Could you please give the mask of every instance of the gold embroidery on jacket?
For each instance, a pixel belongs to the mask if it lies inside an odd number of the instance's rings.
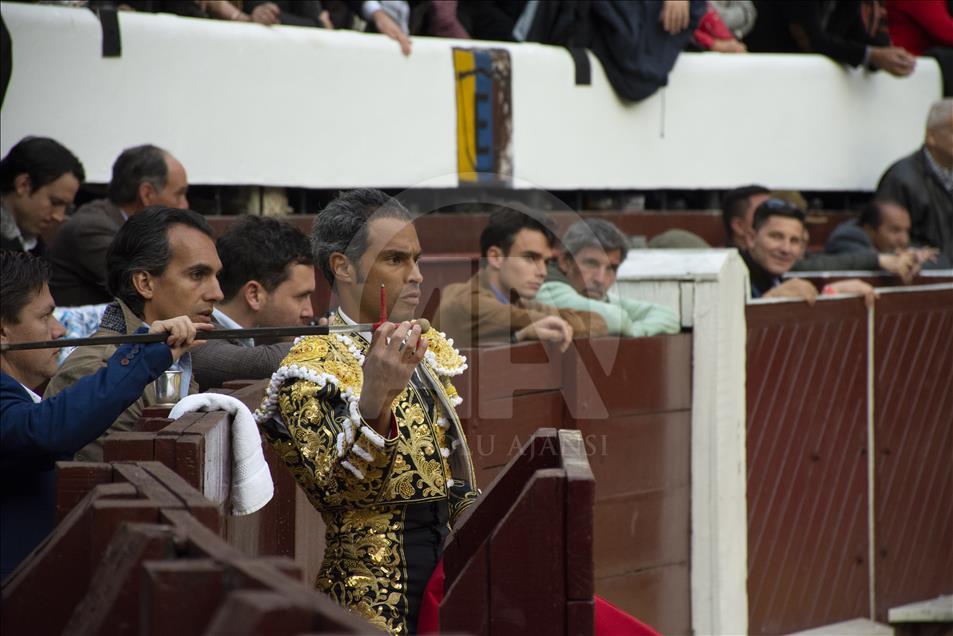
[[[400,540],[400,532],[403,526],[402,507],[391,507],[382,510],[372,509],[323,515],[327,528],[327,543],[324,561],[317,577],[316,587],[344,606],[359,614],[375,625],[396,634],[406,633],[406,624],[402,618],[407,612],[407,599],[404,593],[406,574]]]
[[[382,449],[349,420],[349,403],[345,393],[358,397],[363,381],[362,369],[350,347],[363,354],[369,345],[356,335],[346,343],[332,335],[300,338],[281,365],[335,377],[322,386],[313,380],[290,377],[278,388],[276,409],[291,438],[264,427],[266,437],[326,521],[327,549],[315,586],[346,607],[393,633],[406,633],[407,596],[403,538],[403,516],[409,504],[447,500],[451,522],[476,499],[472,466],[456,412],[446,413],[437,394],[431,407],[414,382],[395,399],[393,410],[399,435],[384,440]],[[462,370],[464,361],[442,337],[430,338],[435,369]],[[445,418],[464,447],[457,460],[462,474],[448,487],[448,480],[454,477],[450,462],[440,451],[448,445],[448,434],[436,421]],[[458,396],[446,375],[430,370],[438,384],[435,388],[425,381],[423,391],[441,391],[451,405]],[[361,476],[344,466],[346,460]],[[342,439],[349,429],[353,439]]]

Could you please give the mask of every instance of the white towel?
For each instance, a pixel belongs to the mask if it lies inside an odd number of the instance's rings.
[[[252,414],[245,404],[231,396],[213,393],[201,393],[187,396],[178,402],[168,415],[172,420],[190,412],[225,411],[233,415],[231,431],[232,453],[231,514],[236,515],[247,515],[257,511],[270,501],[274,493],[274,487],[269,468],[263,454],[260,435]]]

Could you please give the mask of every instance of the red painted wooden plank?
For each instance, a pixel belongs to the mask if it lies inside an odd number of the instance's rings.
[[[690,605],[683,600],[684,590],[690,588],[690,568],[684,564],[674,564],[596,580],[596,593],[666,636],[692,636]]]
[[[203,634],[225,594],[224,568],[219,564],[209,559],[189,559],[188,560],[156,561],[144,563],[142,569],[143,576],[142,615],[146,628],[143,633],[159,635],[173,633],[177,636],[199,636]]]
[[[749,633],[787,633],[868,614],[866,413],[867,313],[860,299],[846,299],[812,307],[799,303],[748,306],[747,420],[748,505]]]
[[[599,419],[647,412],[685,410],[691,409],[691,371],[692,339],[690,333],[676,335],[641,338],[605,338],[577,340],[563,358],[563,385],[570,419]]]
[[[953,359],[953,291],[885,293],[878,302],[875,317],[875,382],[876,502],[876,614],[883,621],[889,608],[953,592],[953,477]]]
[[[124,461],[150,461],[154,459],[154,445],[155,433],[147,432],[120,432],[109,433],[103,440],[103,462]]]
[[[678,489],[631,494],[597,502],[594,513],[594,531],[593,554],[596,565],[595,575],[597,580],[646,569],[679,563],[688,565],[690,558],[690,490],[687,486]],[[687,596],[690,590],[686,588],[679,592]]]
[[[489,548],[490,577],[492,582],[489,601],[491,608],[490,633],[504,635],[524,634],[529,630],[542,634],[565,634],[565,553],[566,549],[564,533],[553,530],[553,524],[563,525],[563,502],[565,495],[565,472],[559,469],[545,469],[536,472],[493,534]],[[550,501],[550,509],[544,509]]]
[[[596,495],[598,501],[625,494],[684,487],[690,484],[691,415],[689,410],[673,412],[642,414],[595,421],[585,420],[576,422],[584,440],[591,469],[596,479]]]
[[[57,486],[56,519],[57,523],[62,522],[66,515],[98,485],[112,483],[112,469],[109,464],[88,462],[71,462],[57,462]]]

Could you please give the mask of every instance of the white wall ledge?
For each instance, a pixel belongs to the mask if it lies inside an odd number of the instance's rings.
[[[889,626],[863,618],[850,620],[792,633],[788,636],[894,636],[895,630]]]
[[[453,46],[506,49],[511,57],[513,186],[560,190],[595,189],[723,189],[757,181],[779,189],[872,190],[888,165],[921,145],[928,106],[941,96],[939,68],[933,59],[920,57],[914,74],[905,78],[843,67],[820,55],[682,53],[665,87],[641,103],[625,104],[616,97],[596,57],[592,57],[592,85],[575,87],[572,57],[561,47],[416,37],[408,58],[385,35],[192,19],[165,14],[119,12],[122,57],[101,57],[101,25],[89,9],[2,2],[0,8],[12,39],[13,72],[3,106],[0,145],[2,154],[26,134],[56,137],[82,159],[91,183],[108,183],[112,163],[123,148],[148,142],[168,148],[182,160],[193,184],[321,187],[457,187],[456,93],[452,55]],[[795,92],[802,99],[775,99]]]
[[[921,622],[930,622],[953,623],[953,595],[946,595],[932,599],[905,605],[889,609],[888,614],[888,620],[892,623]]]

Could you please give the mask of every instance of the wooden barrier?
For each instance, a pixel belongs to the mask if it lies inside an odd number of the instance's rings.
[[[300,581],[300,571],[291,560],[249,557],[228,545],[217,535],[222,522],[216,506],[164,465],[156,462],[93,464],[67,462],[59,464],[60,503],[69,500],[80,483],[93,488],[64,515],[55,530],[3,584],[2,632],[12,634],[198,634],[206,633],[283,634],[328,630],[356,634],[378,633],[373,628]]]
[[[862,617],[886,621],[890,608],[953,593],[953,516],[948,497],[953,490],[953,431],[951,427],[953,360],[953,286],[947,285],[885,289],[870,311],[859,298],[822,300],[812,308],[801,302],[758,302],[748,306],[748,394],[749,632],[753,634],[787,633]]]
[[[869,615],[868,588],[866,389],[867,312],[860,298],[827,301],[813,308],[801,302],[748,306],[747,412],[749,634],[781,634]]]
[[[467,351],[471,368],[455,382],[465,400],[459,409],[474,459],[479,486],[486,488],[538,429],[555,426],[579,430],[596,478],[594,541],[596,591],[606,599],[666,633],[686,633],[690,630],[689,549],[691,378],[691,335],[652,338],[576,340],[570,352],[562,355],[537,343]],[[312,581],[323,555],[323,522],[269,447],[265,449],[275,483],[275,498],[259,512],[247,517],[224,517],[223,537],[248,554],[291,556]],[[210,478],[198,475],[197,466],[224,473],[228,468],[201,455],[211,446],[205,441],[228,427],[227,417],[214,413],[188,415],[154,433],[129,433],[107,437],[106,458],[157,459],[183,475],[195,488],[205,488]],[[233,396],[256,408],[265,384],[261,381],[234,389]]]
[[[232,545],[246,554],[283,556],[295,559],[309,581],[314,581],[323,555],[323,522],[271,446],[263,445],[264,456],[270,467],[275,487],[275,497],[260,510],[250,515],[236,517],[228,514],[227,504],[231,471],[230,434],[230,418],[225,412],[189,413],[173,421],[163,417],[169,410],[160,408],[144,413],[137,424],[135,432],[112,432],[104,439],[104,461],[159,461],[211,500],[223,516],[221,535]],[[235,381],[213,391],[229,393],[254,410],[260,403],[267,380],[255,381]],[[61,493],[60,515],[83,491],[83,482]],[[150,431],[144,430],[167,422],[164,427]]]
[[[891,608],[953,592],[953,460],[953,288],[945,292],[908,290],[882,294],[874,314],[874,426],[875,474],[874,502],[875,520],[874,549],[876,570],[875,589],[875,615],[883,621]]]
[[[950,393],[942,382],[952,376],[953,288],[886,289],[874,307],[874,321],[859,298],[824,298],[813,307],[797,302],[761,302],[748,305],[747,379],[748,631],[753,634],[795,631],[872,615],[879,618],[894,605],[953,591],[949,550],[953,529],[945,495],[953,485],[950,463]],[[539,428],[555,426],[580,432],[595,480],[593,522],[593,579],[596,592],[664,633],[687,634],[693,629],[690,544],[692,521],[692,333],[653,338],[577,340],[566,355],[538,343],[464,351],[471,367],[454,381],[464,400],[459,409],[473,456],[479,485],[487,488]],[[313,571],[320,560],[320,520],[284,469],[273,463],[277,497],[241,532],[224,531],[232,546],[246,541],[250,553],[293,556],[303,572]],[[263,382],[230,389],[252,407],[258,404]],[[206,438],[193,415],[193,424],[178,423],[180,437]],[[139,438],[131,437],[122,444],[154,449]],[[82,476],[83,484],[97,483],[95,467]],[[61,497],[75,499],[83,486],[61,491]]]
[[[580,431],[539,429],[511,460],[456,528],[444,551],[445,595],[440,610],[441,629],[480,635],[522,633],[587,636],[593,634],[593,563],[592,558],[594,479],[588,463],[583,438]]]
[[[840,280],[851,279],[859,279],[875,287],[892,287],[919,286],[953,282],[953,270],[924,270],[907,285],[895,274],[885,272],[865,271],[837,271],[789,272],[784,278],[799,278],[807,280],[813,284],[820,290],[826,285]]]
[[[594,580],[596,593],[666,634],[686,634],[691,632],[689,565],[690,513],[691,334],[648,338],[576,340],[566,355],[537,343],[514,346],[466,350],[470,368],[455,383],[464,401],[458,409],[473,456],[479,486],[487,487],[539,428],[554,425],[580,431],[595,479],[594,527]]]

